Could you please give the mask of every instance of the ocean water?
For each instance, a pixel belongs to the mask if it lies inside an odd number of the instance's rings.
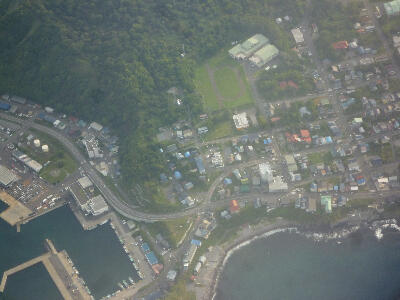
[[[371,299],[388,300],[400,299],[400,233],[386,232],[382,240],[378,241],[371,231],[362,232],[358,231],[338,244],[336,241],[316,242],[299,234],[286,232],[277,234],[264,239],[259,239],[235,252],[227,262],[220,278],[217,290],[216,300],[255,300],[294,299],[298,300],[323,299],[338,299],[366,300]]]
[[[84,231],[68,206],[63,206],[22,226],[20,233],[0,219],[0,274],[8,269],[42,254],[45,252],[44,240],[48,238],[52,240],[58,251],[66,250],[94,296],[98,299],[119,289],[117,283],[131,276],[135,282],[139,280],[137,273],[110,225],[106,224],[89,231]],[[32,289],[33,281],[23,274],[17,280],[13,280],[13,285],[27,290]],[[48,285],[49,277],[36,275],[43,285]],[[18,300],[31,300],[28,291],[25,296],[19,295]],[[42,297],[41,300],[53,300],[53,297]],[[31,270],[25,270],[28,274]],[[6,284],[6,293],[8,288]]]
[[[0,213],[7,209],[8,207],[8,205],[2,201],[0,201]]]

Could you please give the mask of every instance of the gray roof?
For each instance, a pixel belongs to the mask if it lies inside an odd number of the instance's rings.
[[[260,34],[255,34],[255,35],[251,37],[244,42],[240,44],[235,45],[233,48],[228,51],[230,55],[236,57],[240,55],[244,57],[248,57],[263,46],[269,43],[269,40],[264,35]]]
[[[0,165],[0,184],[7,186],[18,179],[18,177],[10,170],[4,166],[2,165]]]

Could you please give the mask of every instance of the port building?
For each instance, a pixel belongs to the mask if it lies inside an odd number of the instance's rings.
[[[18,180],[18,176],[16,175],[10,170],[6,167],[2,165],[0,165],[0,186],[3,187],[7,187],[11,185],[14,182]]]

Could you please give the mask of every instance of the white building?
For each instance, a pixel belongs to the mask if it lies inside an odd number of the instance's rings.
[[[93,186],[93,184],[91,180],[86,176],[83,177],[79,179],[78,180],[79,183],[83,189],[85,189],[89,187]]]
[[[296,43],[296,44],[300,44],[304,43],[304,38],[303,34],[299,28],[295,28],[291,30],[291,32],[293,36]]]
[[[273,173],[271,167],[269,163],[263,163],[259,164],[259,171],[261,178],[262,182],[267,183],[271,181],[272,181],[273,177]]]
[[[233,115],[233,119],[235,124],[236,129],[241,130],[239,129],[244,129],[249,127],[249,123],[247,118],[247,114],[248,113],[245,112],[241,113]]]
[[[96,122],[92,122],[89,126],[89,128],[91,128],[95,130],[96,131],[101,131],[103,128],[104,127],[100,124]]]
[[[97,216],[103,213],[108,211],[108,206],[104,199],[102,195],[98,195],[89,200],[88,205],[90,212],[91,213],[95,216]]]

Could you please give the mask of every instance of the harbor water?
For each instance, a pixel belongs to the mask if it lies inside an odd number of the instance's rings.
[[[17,233],[15,228],[10,226],[0,219],[0,275],[6,270],[42,254],[46,252],[44,241],[47,238],[53,241],[58,251],[66,250],[74,264],[80,273],[80,277],[85,281],[93,296],[97,299],[112,293],[119,289],[118,283],[131,277],[136,283],[139,279],[137,273],[109,223],[88,231],[83,230],[81,226],[68,206],[64,206],[21,226],[21,232]],[[50,277],[42,274],[39,268],[29,268],[15,275],[13,280],[10,275],[10,285],[6,283],[5,295],[10,299],[15,298],[19,300],[34,299],[27,293],[24,297],[19,289],[32,290],[37,285],[48,286],[52,285]],[[46,297],[42,295],[41,300],[49,300],[58,299],[53,296]],[[32,273],[37,273],[31,281]]]
[[[276,234],[266,238],[259,239],[233,253],[228,260],[222,273],[218,285],[215,300],[235,300],[294,299],[298,300],[307,299],[363,299],[400,299],[400,232],[386,232],[380,241],[374,236],[373,231],[359,231],[342,240],[334,240],[317,242],[300,234],[285,232]]]

